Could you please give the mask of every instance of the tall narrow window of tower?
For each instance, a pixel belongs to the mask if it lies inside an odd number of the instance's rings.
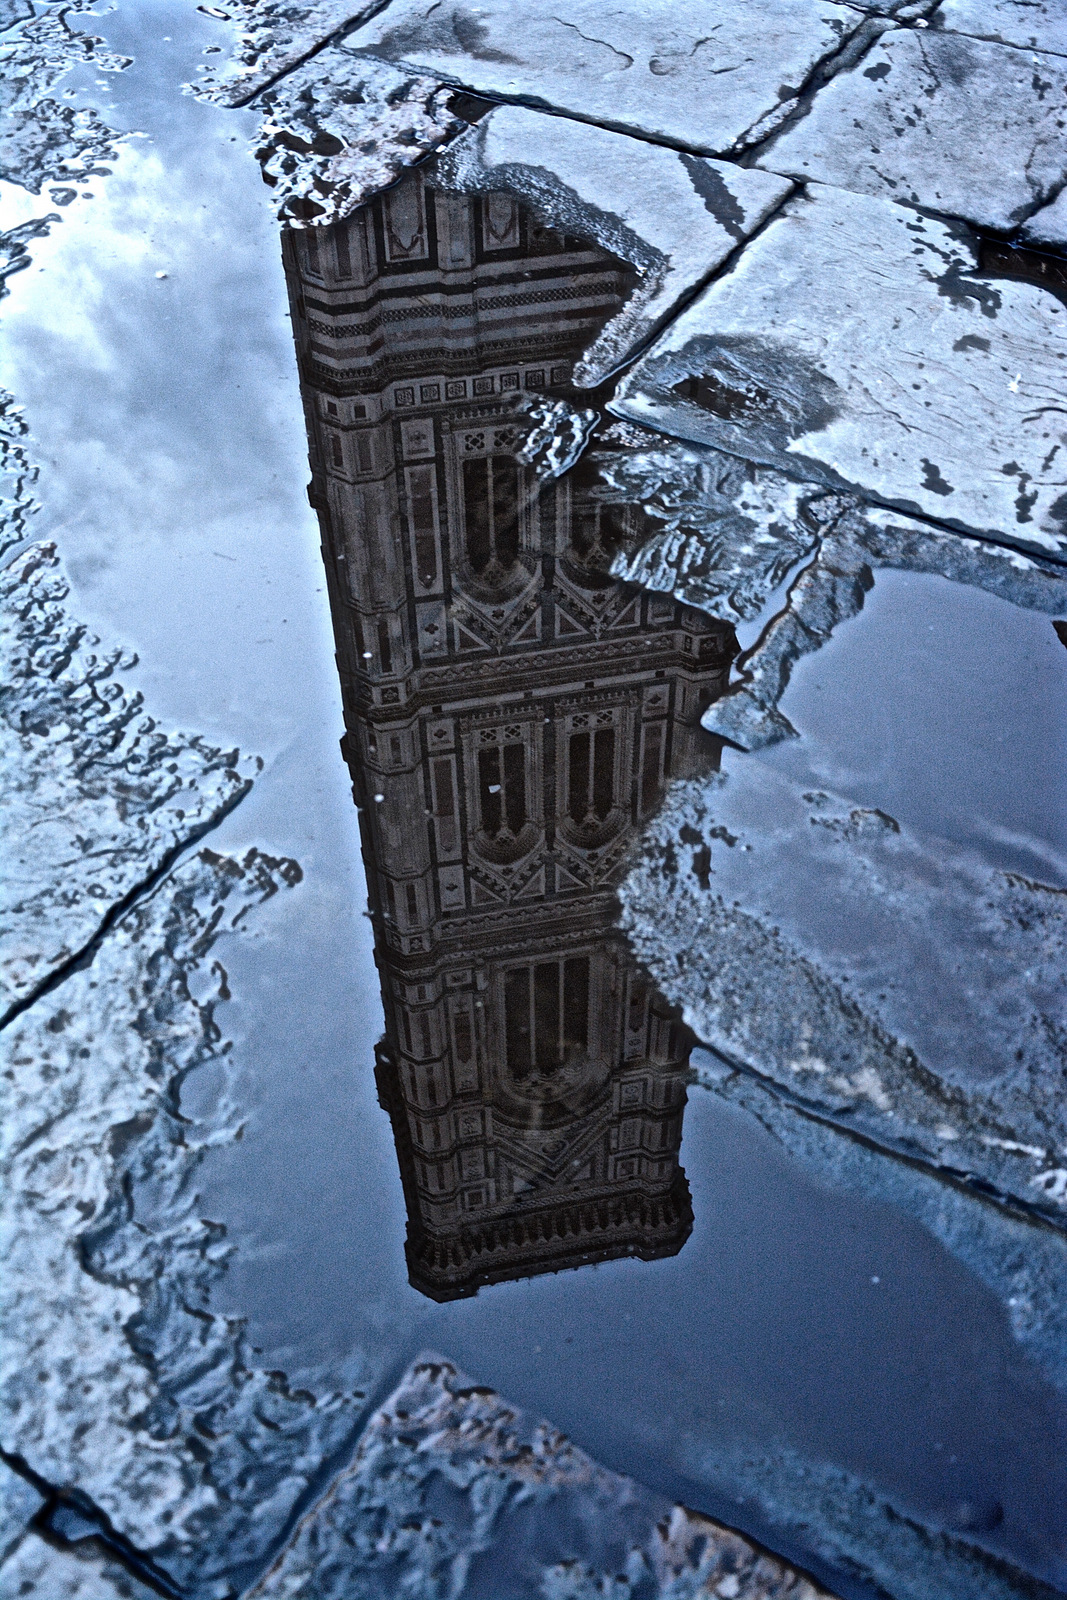
[[[516,837],[525,825],[527,816],[525,748],[520,742],[509,742],[502,745],[483,746],[478,753],[478,773],[481,828],[491,838]]]
[[[369,431],[361,430],[350,436],[354,442],[357,470],[362,474],[370,473],[373,468],[373,456]]]
[[[318,230],[314,228],[304,229],[303,235],[305,247],[305,255],[307,270],[314,276],[321,278],[322,272],[320,254],[320,240]]]
[[[539,962],[531,968],[514,969],[505,976],[506,1043],[508,1071],[519,1082],[534,1070],[541,1074],[550,1074],[588,1050],[590,971],[587,956]]]
[[[433,492],[433,467],[408,468],[409,513],[414,540],[417,575],[422,585],[429,587],[436,583],[438,567]]]
[[[335,230],[335,251],[337,272],[339,279],[351,279],[352,271],[347,224],[342,222]]]
[[[489,581],[498,581],[514,568],[519,552],[519,483],[517,462],[510,456],[471,457],[463,461],[464,514],[467,540],[467,555],[473,572]]]
[[[379,618],[378,627],[378,639],[381,670],[385,673],[392,672],[392,651],[387,617]]]
[[[507,1067],[514,1081],[521,1081],[528,1077],[533,1067],[533,1038],[531,992],[531,972],[527,967],[509,971],[505,976],[504,999]]]
[[[609,570],[613,554],[620,544],[620,533],[613,520],[609,510],[587,500],[578,498],[571,515],[571,550],[581,565],[598,574]]]
[[[569,744],[568,779],[568,814],[576,824],[603,822],[611,810],[614,800],[615,778],[615,730],[609,727],[597,730],[594,735],[584,731],[572,733]]]
[[[662,795],[664,772],[664,724],[657,721],[645,725],[643,732],[643,742],[641,776],[641,810],[644,815],[655,809]]]
[[[333,465],[339,468],[343,468],[344,464],[343,448],[341,438],[335,433],[329,434],[331,453]]]
[[[470,1015],[464,1010],[458,1010],[455,1014],[453,1023],[456,1061],[461,1066],[469,1063],[473,1056],[473,1040]]]

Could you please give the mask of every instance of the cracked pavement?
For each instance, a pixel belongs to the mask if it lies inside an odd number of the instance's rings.
[[[644,836],[620,891],[624,926],[639,957],[702,1044],[693,1062],[702,1090],[750,1116],[826,1185],[901,1208],[985,1285],[1045,1383],[1067,1389],[1064,959],[1067,852],[1046,753],[1064,731],[1040,693],[1062,685],[1067,586],[1067,23],[1055,0],[640,5],[580,0],[564,16],[546,0],[243,2],[230,55],[215,47],[194,88],[203,101],[259,118],[255,150],[278,216],[296,231],[336,227],[418,165],[442,196],[507,195],[548,228],[595,246],[633,271],[634,290],[579,355],[572,400],[542,413],[544,459],[589,472],[598,502],[633,515],[612,574],[749,632],[728,691],[704,712],[704,727],[727,747],[722,773],[679,783]],[[11,484],[2,586],[4,794],[12,839],[0,888],[8,1262],[3,1368],[3,1592],[108,1600],[120,1596],[502,1595],[747,1600],[888,1592],[900,1600],[1061,1594],[1067,1566],[997,1545],[998,1515],[979,1504],[926,1521],[832,1463],[720,1460],[701,1481],[764,1518],[750,1537],[596,1462],[555,1428],[432,1352],[400,1366],[384,1338],[343,1387],[306,1389],[262,1365],[241,1324],[212,1299],[238,1245],[197,1210],[196,1175],[211,1151],[239,1143],[244,1118],[217,1009],[230,995],[226,950],[271,918],[302,877],[288,841],[220,854],[209,837],[271,774],[222,740],[175,732],[119,680],[137,661],[73,615],[60,544],[31,539],[34,476],[17,420],[4,440]],[[900,601],[950,638],[989,638],[989,685],[964,689],[1014,727],[1025,803],[973,780],[982,822],[923,809],[922,776],[904,760],[893,803],[817,710],[811,673]],[[114,73],[127,66],[55,5],[6,34],[13,110],[4,175],[30,192],[88,181],[126,136],[54,97],[75,58]],[[182,1084],[211,1066],[226,1080],[210,1116],[183,1114]],[[40,217],[5,234],[11,272],[24,269],[55,219]],[[882,672],[885,645],[857,658],[856,682]],[[956,773],[992,763],[989,742],[962,753]],[[893,721],[872,689],[870,718]]]

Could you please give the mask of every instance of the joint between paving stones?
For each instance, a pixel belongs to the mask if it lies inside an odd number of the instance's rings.
[[[119,921],[137,904],[148,897],[189,852],[220,826],[253,788],[253,780],[249,778],[212,815],[171,848],[152,871],[109,908],[91,937],[75,952],[28,993],[12,1003],[0,1018],[0,1032],[45,996],[53,992],[73,973],[91,966],[103,942]]]

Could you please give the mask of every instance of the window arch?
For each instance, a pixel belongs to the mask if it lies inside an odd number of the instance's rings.
[[[519,1083],[533,1074],[547,1075],[555,1072],[569,1061],[587,1054],[589,1031],[590,964],[587,956],[552,959],[506,972],[504,991],[507,1068],[512,1078]]]

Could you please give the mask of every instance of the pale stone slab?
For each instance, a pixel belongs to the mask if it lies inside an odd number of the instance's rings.
[[[1021,230],[1023,238],[1031,244],[1052,246],[1067,252],[1067,189],[1063,189],[1053,202],[1031,217]]]
[[[831,1594],[800,1571],[721,1523],[677,1504],[598,1464],[551,1424],[523,1412],[490,1388],[474,1384],[449,1361],[428,1351],[410,1365],[398,1386],[369,1420],[352,1459],[300,1522],[270,1569],[248,1593],[248,1600],[344,1600],[375,1594],[424,1596],[469,1593],[466,1572],[480,1558],[478,1593],[583,1600],[640,1592],[664,1600],[697,1600],[714,1595],[740,1600],[834,1600]],[[572,1554],[560,1561],[560,1543]]]
[[[548,226],[592,240],[636,267],[641,276],[636,291],[584,355],[575,372],[575,382],[592,388],[626,362],[701,282],[782,203],[793,187],[788,180],[665,148],[589,125],[510,106],[496,109],[448,149],[434,169],[433,185],[468,192],[507,191],[529,204]]]
[[[244,6],[244,26],[232,55],[220,58],[218,66],[204,74],[193,87],[197,97],[229,106],[240,106],[249,102],[256,94],[310,58],[330,40],[340,40],[346,32],[378,8],[382,0],[368,0],[361,6],[357,0],[307,0],[299,5],[290,0],[256,0]]]
[[[519,101],[627,132],[642,134],[702,153],[721,155],[743,142],[748,130],[792,100],[820,62],[833,53],[864,23],[863,13],[830,0],[638,0],[573,0],[564,10],[547,0],[483,0],[476,6],[443,0],[395,0],[345,41],[382,59],[403,63],[476,92],[509,101]]]
[[[931,21],[932,28],[951,30],[1024,48],[1067,55],[1067,9],[1060,0],[944,0]]]
[[[852,69],[836,76],[817,94],[809,114],[775,139],[758,163],[767,169],[913,204],[998,230],[1010,231],[1050,198],[1067,177],[1067,138],[1064,133],[1067,98],[1067,58],[1026,52],[954,33],[896,29],[883,35]]]
[[[629,419],[815,481],[951,525],[1047,552],[1067,549],[1067,416],[1063,400],[1067,347],[1067,310],[1054,296],[1030,284],[976,278],[976,253],[967,231],[870,197],[819,187],[811,197],[791,199],[728,273],[708,286],[624,379],[610,409]]]

